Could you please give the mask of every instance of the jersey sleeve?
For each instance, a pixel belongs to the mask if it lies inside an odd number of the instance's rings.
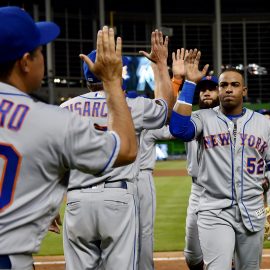
[[[63,146],[65,150],[65,157],[71,169],[78,169],[85,173],[98,174],[102,173],[111,168],[115,161],[119,152],[120,146],[120,141],[119,137],[115,132],[109,131],[104,131],[96,130],[93,125],[91,119],[86,119],[81,117],[76,114],[71,113],[67,111],[70,115],[66,131],[65,137],[65,141]]]
[[[190,120],[193,124],[195,128],[195,138],[196,138],[201,134],[203,127],[203,110],[200,110],[192,112],[191,118]]]
[[[142,128],[147,129],[157,129],[163,127],[166,122],[168,113],[168,109],[167,104],[163,99],[150,99],[144,98],[144,104],[142,124]]]
[[[169,127],[170,126],[167,125],[163,126],[163,127],[159,129],[153,130],[150,131],[155,141],[156,140],[169,140],[174,138],[172,134],[170,132]]]

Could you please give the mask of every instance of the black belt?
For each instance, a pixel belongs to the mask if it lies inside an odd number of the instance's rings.
[[[11,269],[11,262],[8,255],[0,255],[0,269]]]
[[[127,181],[125,180],[117,180],[119,181],[104,182],[104,188],[118,188],[127,189]],[[91,185],[84,187],[73,187],[68,189],[68,191],[77,190],[86,189],[97,188],[100,184],[98,183],[96,184]]]

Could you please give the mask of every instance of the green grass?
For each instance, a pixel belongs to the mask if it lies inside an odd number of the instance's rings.
[[[156,213],[155,226],[154,231],[155,239],[154,243],[155,251],[172,251],[183,250],[184,246],[185,230],[185,224],[186,212],[191,183],[190,177],[155,177],[155,181],[157,197],[157,206]]]
[[[40,250],[38,254],[39,255],[63,255],[63,251],[62,234],[62,226],[60,226],[61,234],[51,233],[53,232],[48,232],[46,236],[42,242]],[[63,219],[65,206],[64,202],[61,206],[60,212],[62,223],[63,221]]]
[[[157,161],[156,163],[155,170],[159,170],[157,169],[164,170],[179,170],[186,169],[186,161],[184,160],[168,160],[166,161]]]
[[[186,212],[191,183],[190,177],[183,176],[183,177],[178,176],[176,177],[155,177],[155,181],[157,197],[157,204],[155,225],[154,232],[155,238],[154,243],[155,251],[176,251],[183,250],[184,246],[185,230],[185,224]],[[58,235],[50,232],[49,231],[42,243],[40,251],[37,255],[63,255],[62,238],[62,234]],[[158,161],[156,164],[156,169],[176,170],[185,169],[186,167],[186,160],[174,160],[172,161]],[[264,248],[270,248],[270,241],[266,241],[264,244]],[[64,203],[61,208],[61,215],[63,221]]]

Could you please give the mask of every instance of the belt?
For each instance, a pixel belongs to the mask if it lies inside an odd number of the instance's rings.
[[[68,191],[76,190],[87,189],[93,189],[101,187],[108,188],[116,188],[127,189],[127,181],[125,180],[116,180],[118,181],[105,182],[91,185],[84,187],[73,187],[68,189]]]
[[[104,188],[118,188],[127,189],[127,182],[123,180],[119,180],[121,181],[109,182],[105,182],[104,184]]]
[[[0,269],[11,269],[11,263],[10,259],[8,255],[0,255]]]

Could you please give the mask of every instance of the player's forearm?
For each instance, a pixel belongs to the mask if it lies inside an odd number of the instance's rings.
[[[155,97],[164,99],[167,103],[168,107],[168,116],[169,118],[174,104],[174,97],[172,85],[168,70],[167,65],[163,64],[164,65],[158,65],[157,68],[157,75],[155,81],[156,83],[157,81],[158,86],[155,90]]]
[[[108,110],[108,129],[116,132],[119,136],[121,141],[121,145],[118,157],[114,163],[114,167],[126,165],[131,163],[135,160],[137,153],[137,143],[133,121],[128,107],[126,101],[124,93],[121,89],[121,85],[117,82],[113,83],[109,82],[104,84],[104,89],[110,89],[110,91],[106,91],[106,95]]]
[[[181,92],[175,105],[174,106],[173,111],[177,112],[179,114],[186,116],[190,116],[192,112],[192,106],[194,94],[195,92],[196,84],[192,82],[186,81],[185,81]]]
[[[193,97],[196,85],[193,83],[186,81],[183,86],[183,88],[175,105],[173,109],[173,112],[171,116],[170,123],[170,132],[171,132],[173,136],[183,139],[184,141],[188,141],[194,138],[195,134],[195,130],[194,126],[190,120],[191,115],[192,111],[192,105]]]
[[[174,76],[171,80],[172,82],[173,92],[174,96],[174,100],[176,100],[178,96],[179,92],[180,89],[183,83],[183,81],[182,77],[178,76],[181,78],[178,78]]]

